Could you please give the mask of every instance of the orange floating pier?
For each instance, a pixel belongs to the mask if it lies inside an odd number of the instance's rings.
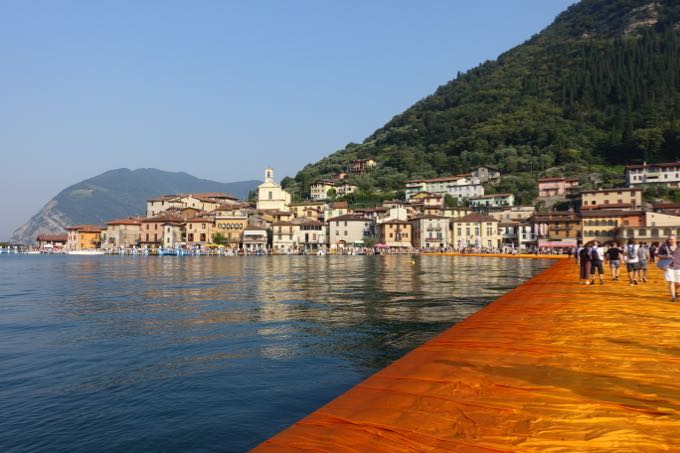
[[[605,285],[577,285],[578,269],[573,260],[559,260],[549,269],[531,279],[477,313],[418,348],[256,448],[258,452],[590,452],[680,452],[680,303],[671,303],[660,272],[650,265],[650,282],[629,287],[623,268],[621,281],[606,280]]]

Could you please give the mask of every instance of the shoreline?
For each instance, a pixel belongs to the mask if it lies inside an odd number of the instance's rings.
[[[556,260],[552,266],[453,327],[412,351],[322,407],[256,447],[253,451],[369,451],[378,452],[439,451],[455,452],[480,451],[671,451],[680,444],[680,385],[676,384],[680,368],[680,350],[677,346],[680,306],[669,301],[661,272],[652,265],[649,283],[631,287],[625,281],[613,282],[608,278],[604,285],[578,285],[578,266],[568,260]]]

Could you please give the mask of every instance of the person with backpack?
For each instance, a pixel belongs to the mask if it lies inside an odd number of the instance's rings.
[[[648,262],[650,258],[650,254],[649,249],[646,243],[641,243],[638,250],[639,266],[639,275],[642,282],[647,282],[648,268]]]
[[[638,284],[638,279],[640,266],[638,254],[639,246],[636,240],[630,239],[626,247],[624,255],[629,278],[630,287]]]
[[[597,271],[599,277],[600,285],[604,284],[604,269],[603,265],[605,252],[603,247],[601,247],[598,241],[593,241],[593,244],[591,252],[591,279],[590,284],[595,284],[595,275]]]
[[[578,260],[580,268],[580,284],[591,284],[590,277],[591,270],[592,248],[589,243],[581,248],[579,252],[579,260]]]
[[[657,251],[657,257],[658,259],[657,266],[664,270],[664,277],[667,283],[673,302],[677,300],[676,286],[680,283],[680,248],[677,244],[677,239],[675,235],[669,235],[665,243],[660,246]]]

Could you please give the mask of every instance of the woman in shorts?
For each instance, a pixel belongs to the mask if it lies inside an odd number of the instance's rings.
[[[673,303],[677,300],[676,287],[680,282],[680,248],[677,244],[677,239],[675,235],[671,235],[667,238],[666,243],[659,247],[657,254],[658,258],[666,258],[672,260],[664,272],[665,279],[668,284],[669,290],[671,294]]]

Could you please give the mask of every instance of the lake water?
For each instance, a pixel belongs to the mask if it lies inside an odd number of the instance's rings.
[[[411,256],[251,257],[92,257],[0,255],[0,451],[72,452],[77,451],[244,451],[258,444],[411,350],[550,265],[551,261],[427,256]]]

